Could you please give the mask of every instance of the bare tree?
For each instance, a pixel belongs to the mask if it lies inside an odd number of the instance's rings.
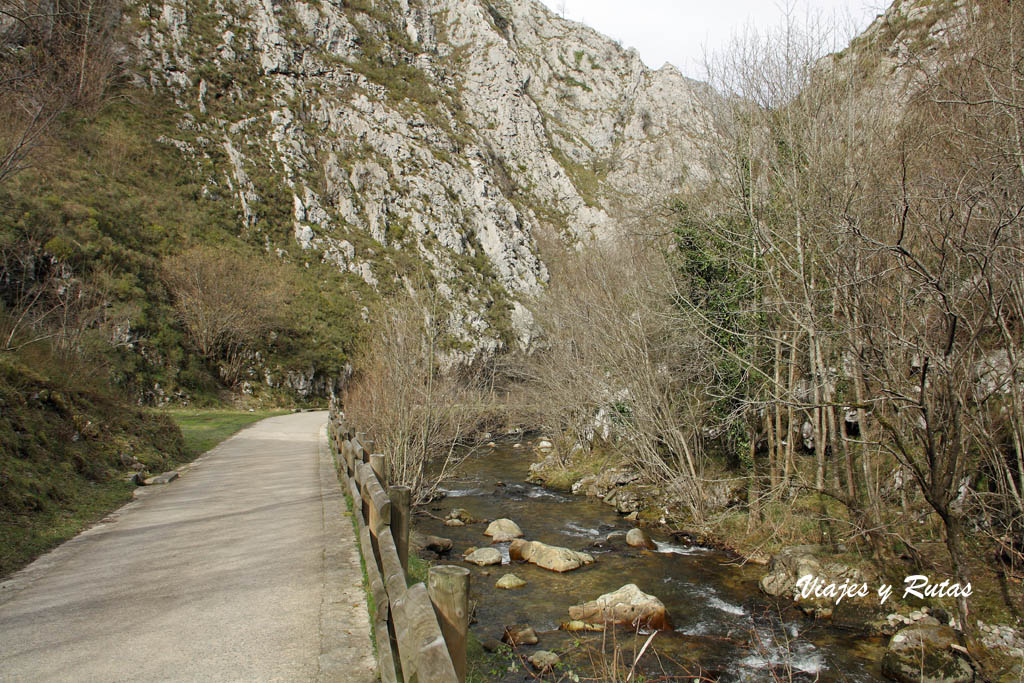
[[[434,288],[421,288],[379,304],[371,316],[371,330],[367,344],[358,364],[360,371],[345,389],[341,405],[350,423],[373,438],[375,449],[384,454],[388,483],[411,486],[417,506],[436,497],[438,486],[454,473],[454,469],[476,437],[496,416],[483,380],[469,368],[454,366],[448,360],[451,341],[447,305]]]
[[[199,246],[165,260],[162,271],[163,278],[172,296],[179,320],[187,332],[189,339],[200,355],[218,367],[223,379],[232,385],[238,382],[248,354],[271,332],[283,323],[280,313],[285,298],[287,283],[282,272],[264,260],[206,246]]]
[[[116,34],[121,16],[121,4],[116,0],[0,0],[0,113],[5,119],[5,125],[0,133],[0,183],[27,166],[32,150],[43,142],[60,115],[68,109],[93,107],[102,101],[107,88],[118,72],[119,64]]]

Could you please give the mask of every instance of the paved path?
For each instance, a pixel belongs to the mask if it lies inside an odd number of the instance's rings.
[[[173,484],[143,489],[144,495],[0,585],[0,680],[93,681],[307,681],[311,680],[372,681],[375,676],[361,572],[351,522],[346,515],[325,440],[326,412],[273,417],[247,428],[200,459]]]

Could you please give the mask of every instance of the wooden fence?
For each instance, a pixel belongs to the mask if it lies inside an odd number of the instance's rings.
[[[352,513],[358,523],[360,544],[374,605],[371,617],[376,638],[378,666],[382,683],[391,683],[402,680],[408,683],[464,683],[466,671],[466,643],[469,615],[468,608],[469,572],[467,568],[452,566],[431,567],[427,582],[407,586],[411,503],[411,489],[401,486],[386,487],[383,455],[372,453],[372,442],[353,432],[333,410],[329,420],[329,440],[337,462],[343,485],[352,499]]]

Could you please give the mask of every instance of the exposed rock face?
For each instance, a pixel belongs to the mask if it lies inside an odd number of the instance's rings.
[[[649,71],[635,54],[583,25],[561,19],[533,0],[381,0],[371,3],[264,2],[249,0],[183,5],[173,0],[138,7],[135,71],[138,84],[171,96],[179,109],[177,131],[158,140],[179,150],[196,175],[203,200],[221,202],[238,212],[238,231],[264,243],[268,251],[328,263],[373,288],[414,287],[409,275],[425,263],[446,308],[459,356],[491,351],[503,344],[529,345],[533,332],[532,316],[517,299],[537,291],[549,276],[538,256],[533,234],[544,225],[585,238],[609,234],[635,210],[705,176],[697,158],[697,142],[707,136],[702,100],[713,96],[706,86],[684,78],[672,67]]]
[[[975,680],[974,671],[968,662],[949,646],[958,644],[954,630],[947,626],[917,623],[901,630],[892,637],[882,660],[882,670],[885,675],[902,683],[966,683]]]
[[[524,535],[517,524],[511,520],[503,518],[492,521],[483,534],[492,538],[492,543],[509,542]]]
[[[563,572],[570,571],[594,562],[593,556],[561,547],[548,545],[540,542],[517,539],[510,544],[509,549],[510,559],[514,561],[526,561],[546,569],[557,572]]]
[[[588,622],[598,622],[631,625],[660,630],[672,629],[664,604],[658,598],[644,593],[634,584],[628,584],[612,593],[602,595],[595,600],[568,608],[570,619]]]

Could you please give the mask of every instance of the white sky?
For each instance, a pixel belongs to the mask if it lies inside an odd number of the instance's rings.
[[[726,47],[731,37],[749,27],[760,29],[778,26],[784,17],[782,0],[540,0],[548,7],[567,18],[584,23],[604,34],[620,41],[624,47],[636,47],[644,62],[653,69],[659,68],[666,62],[672,63],[686,75],[695,78],[703,78],[703,50],[705,46],[713,53]],[[884,0],[788,0],[798,18],[806,15],[808,11],[836,17],[852,36],[866,28],[874,18],[890,4]]]

